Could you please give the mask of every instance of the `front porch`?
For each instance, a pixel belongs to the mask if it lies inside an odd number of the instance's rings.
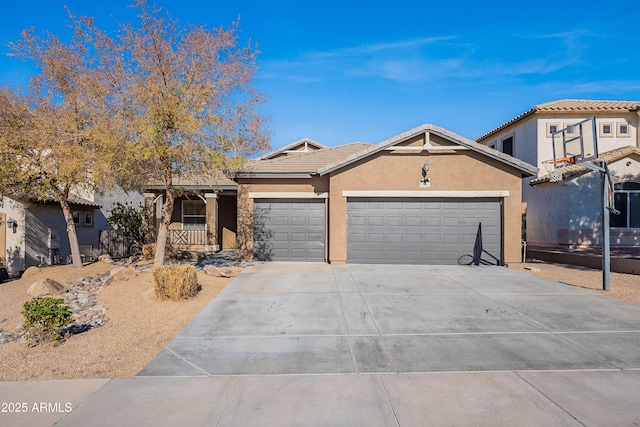
[[[224,185],[217,185],[194,183],[181,183],[180,189],[181,195],[176,197],[169,227],[167,241],[174,249],[192,251],[216,252],[226,249],[236,249],[237,217],[237,200],[236,183],[230,180]],[[144,194],[145,204],[145,213],[147,241],[154,242],[161,219],[161,211],[165,196],[165,190],[160,186],[149,186]]]

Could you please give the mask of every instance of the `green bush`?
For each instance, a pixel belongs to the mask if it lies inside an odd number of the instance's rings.
[[[173,265],[167,266],[155,267],[151,270],[156,297],[160,300],[170,299],[175,301],[187,299],[196,295],[199,290],[197,279],[197,273],[195,267],[191,265]]]
[[[126,203],[117,202],[113,207],[109,216],[107,219],[107,224],[112,226],[117,230],[122,233],[125,238],[126,239],[133,242],[138,245],[142,245],[144,241],[144,232],[143,228],[144,208],[142,205],[135,207]]]
[[[24,303],[24,309],[21,314],[25,317],[23,328],[26,333],[26,338],[34,345],[44,342],[61,340],[62,336],[62,329],[72,322],[72,313],[69,307],[64,304],[64,300],[59,298],[47,298],[37,297]]]

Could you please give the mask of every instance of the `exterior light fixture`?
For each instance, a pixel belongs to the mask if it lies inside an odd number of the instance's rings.
[[[426,188],[430,186],[430,180],[427,176],[430,166],[427,160],[425,162],[422,168],[422,178],[420,181],[420,187]]]

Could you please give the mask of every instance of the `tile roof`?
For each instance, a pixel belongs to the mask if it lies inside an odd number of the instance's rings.
[[[317,174],[319,170],[329,164],[341,161],[372,145],[367,143],[356,142],[348,144],[332,147],[317,150],[268,160],[255,160],[246,164],[238,174],[238,177],[244,178],[266,174]]]
[[[425,124],[392,137],[378,144],[370,144],[358,142],[319,150],[303,154],[278,158],[269,160],[256,160],[247,164],[236,177],[242,178],[259,177],[266,177],[276,175],[325,175],[340,168],[418,135],[427,132],[437,135],[456,144],[481,153],[511,166],[521,171],[527,176],[538,174],[538,169],[532,165],[444,129],[430,124]]]
[[[590,161],[604,160],[608,164],[614,162],[629,156],[630,155],[635,155],[640,156],[640,149],[634,146],[626,146],[626,147],[615,149],[601,154],[598,158]],[[578,163],[579,164],[567,165],[561,169],[563,180],[571,179],[581,175],[593,171],[582,164]],[[540,184],[549,182],[550,175],[548,174],[531,181],[529,185],[534,186]]]
[[[69,194],[68,201],[71,206],[80,207],[86,207],[99,209],[102,205],[89,200],[73,194]],[[60,201],[53,196],[49,196],[42,200],[33,199],[32,202],[50,205],[59,205]]]
[[[196,174],[187,175],[178,177],[174,177],[172,182],[174,187],[190,190],[221,189],[233,189],[237,188],[237,183],[229,178],[219,171],[215,171],[210,173]],[[154,180],[145,187],[146,190],[164,190],[165,186],[163,182]]]
[[[478,138],[477,141],[480,141],[529,116],[541,112],[560,112],[564,113],[571,112],[588,112],[592,113],[601,112],[631,112],[640,110],[640,101],[616,101],[594,100],[584,100],[567,99],[561,100],[553,101],[536,105],[529,110],[521,114]]]

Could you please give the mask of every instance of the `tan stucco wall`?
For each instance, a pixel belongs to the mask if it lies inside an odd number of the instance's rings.
[[[250,192],[329,192],[328,209],[328,244],[329,262],[337,264],[346,263],[346,210],[347,198],[342,195],[344,191],[418,191],[422,192],[437,191],[509,191],[509,196],[504,198],[503,217],[503,237],[504,259],[506,263],[521,262],[522,205],[520,172],[502,163],[468,150],[450,151],[444,153],[431,153],[412,151],[383,151],[332,173],[328,176],[310,179],[240,179],[238,191],[238,243],[241,256],[245,259],[251,259],[253,247],[253,200],[248,197]],[[428,176],[430,183],[430,188],[420,188],[422,167],[427,159],[430,165]]]
[[[290,192],[323,193],[328,191],[329,187],[329,176],[324,177],[285,179],[238,179],[238,208],[237,243],[241,259],[250,261],[253,257],[253,216],[254,206],[253,199],[249,199],[249,193],[254,192]]]
[[[330,261],[338,264],[346,262],[346,197],[341,196],[343,191],[388,190],[428,192],[432,191],[509,191],[509,196],[504,199],[503,218],[504,259],[506,263],[520,262],[521,230],[521,181],[520,174],[510,167],[470,151],[459,151],[452,154],[427,154],[388,152],[380,153],[331,174],[329,208],[330,215],[329,220],[330,228],[329,247]],[[428,174],[430,181],[430,188],[420,188],[421,170],[426,160],[431,165]]]

